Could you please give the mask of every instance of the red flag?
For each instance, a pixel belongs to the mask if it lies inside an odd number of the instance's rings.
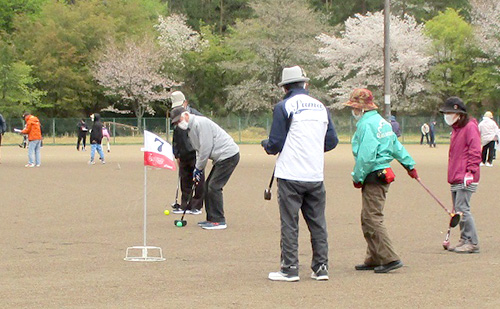
[[[141,150],[144,151],[144,165],[167,169],[176,170],[176,167],[171,145],[167,142],[155,134],[145,130],[144,133],[144,148]]]

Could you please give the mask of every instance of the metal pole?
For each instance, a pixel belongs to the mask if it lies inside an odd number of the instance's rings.
[[[143,231],[144,229],[143,243],[145,247],[146,245],[146,227],[147,221],[146,223],[147,211],[147,167],[145,164],[144,169],[144,226]]]
[[[55,129],[55,118],[52,118],[52,132],[53,140],[53,144],[56,144],[55,138],[56,134]]]
[[[385,0],[384,11],[384,92],[385,114],[386,121],[390,121],[391,109],[391,103],[390,96],[391,92],[390,83],[390,0]]]
[[[239,140],[240,145],[241,143],[241,119],[242,118],[238,117],[238,124]]]

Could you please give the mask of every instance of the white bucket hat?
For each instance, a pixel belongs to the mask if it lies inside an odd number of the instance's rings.
[[[308,82],[310,78],[307,78],[305,73],[302,69],[302,68],[298,66],[288,68],[284,68],[282,72],[282,81],[277,85],[280,86],[280,87],[287,84],[298,82]]]
[[[172,106],[171,105],[172,110],[174,108],[182,105],[186,99],[185,98],[184,94],[180,91],[176,91],[171,94]]]

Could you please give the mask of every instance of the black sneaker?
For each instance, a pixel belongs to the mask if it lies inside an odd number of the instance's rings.
[[[377,273],[388,273],[388,272],[402,267],[403,265],[403,264],[400,259],[387,264],[375,267],[374,272]]]
[[[360,264],[359,265],[355,265],[355,270],[362,271],[369,270],[373,270],[378,266],[374,265]]]
[[[312,272],[311,277],[313,279],[320,281],[324,281],[329,280],[328,270],[327,265],[323,264],[317,269],[318,270]]]

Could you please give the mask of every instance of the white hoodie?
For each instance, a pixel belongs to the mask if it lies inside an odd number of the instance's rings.
[[[495,121],[488,117],[483,117],[482,121],[478,125],[481,136],[481,142],[482,146],[484,146],[495,139],[497,134],[498,129],[499,130],[498,126],[495,122]]]

